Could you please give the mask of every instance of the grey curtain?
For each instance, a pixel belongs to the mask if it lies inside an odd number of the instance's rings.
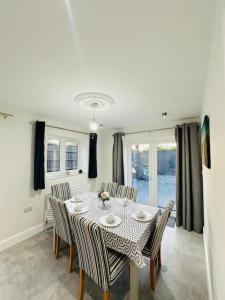
[[[189,124],[176,125],[175,133],[177,144],[177,154],[176,177],[176,207],[177,215],[176,222],[177,226],[183,226],[183,228],[189,231],[194,231],[198,233],[202,233],[204,224],[203,209],[203,190],[202,171],[201,148],[201,144],[200,127],[198,123],[193,123]]]
[[[119,184],[120,185],[124,185],[124,174],[123,155],[123,139],[124,133],[120,132],[121,133],[116,133],[114,134],[113,153],[113,182],[115,182]]]

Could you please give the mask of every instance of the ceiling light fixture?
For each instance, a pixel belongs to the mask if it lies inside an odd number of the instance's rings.
[[[163,116],[161,117],[165,119],[167,117],[168,113],[166,112],[163,112],[161,115]]]
[[[96,132],[99,128],[101,129],[104,127],[102,123],[99,124],[96,120],[96,116],[95,115],[97,111],[102,111],[110,108],[115,102],[111,97],[105,94],[97,93],[93,92],[91,93],[84,93],[80,94],[75,97],[75,101],[82,107],[90,111],[92,111],[92,118],[89,127],[91,131]]]
[[[96,132],[98,130],[99,126],[99,125],[96,121],[95,115],[95,111],[98,105],[98,103],[92,103],[91,105],[93,109],[92,114],[92,119],[89,125],[90,130]]]

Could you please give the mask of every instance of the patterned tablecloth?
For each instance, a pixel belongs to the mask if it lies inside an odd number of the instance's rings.
[[[127,206],[122,206],[120,199],[113,198],[106,202],[106,208],[103,209],[101,201],[97,197],[96,193],[86,193],[81,195],[83,200],[82,205],[87,205],[90,209],[81,215],[105,228],[104,233],[107,247],[126,255],[140,268],[146,265],[145,263],[142,251],[156,222],[157,218],[161,211],[157,208],[143,205],[137,203],[129,202]],[[117,227],[104,227],[99,223],[99,219],[103,216],[109,214],[118,215],[123,220]],[[149,213],[152,217],[150,221],[146,222],[140,222],[133,219],[130,215],[139,209],[141,209]],[[75,203],[71,202],[67,199],[66,204],[68,209],[71,214],[74,213],[74,209]]]

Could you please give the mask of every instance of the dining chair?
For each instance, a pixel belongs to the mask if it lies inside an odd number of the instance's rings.
[[[61,239],[65,241],[69,246],[69,267],[68,265],[69,272],[72,272],[73,268],[74,250],[75,246],[75,242],[69,219],[69,216],[67,208],[65,202],[56,198],[52,196],[49,196],[49,201],[51,206],[55,221],[55,242],[56,240],[55,247],[55,252],[56,258],[58,258],[60,253],[60,243]]]
[[[124,198],[125,197],[135,202],[136,202],[137,193],[137,189],[136,189],[132,187],[123,185],[119,185],[117,192],[116,197],[120,198]]]
[[[160,270],[161,266],[161,244],[164,231],[168,220],[171,214],[174,205],[174,201],[170,201],[167,206],[166,208],[160,217],[158,222],[155,227],[155,228],[151,233],[149,238],[142,252],[142,253],[145,257],[150,258],[150,282],[151,288],[153,291],[155,290],[156,282],[155,266],[155,262],[158,261],[158,267]]]
[[[53,185],[51,187],[52,196],[64,201],[71,198],[72,197],[71,193],[70,184],[67,182],[63,182],[65,183],[61,183]],[[54,215],[51,208],[47,208],[46,212],[45,213],[45,220],[46,232],[47,230],[47,224],[54,223]]]
[[[72,197],[71,193],[70,184],[68,182],[65,182],[57,184],[51,186],[52,196],[56,197],[56,198],[64,201],[70,199]]]
[[[102,182],[102,183],[100,187],[100,192],[105,191],[109,193],[111,197],[115,197],[117,192],[118,186],[118,184],[117,183],[107,182]]]
[[[122,254],[112,250],[108,249],[105,244],[104,235],[104,229],[94,222],[90,221],[83,217],[73,214],[70,219],[75,238],[79,261],[80,271],[80,280],[79,289],[78,300],[83,300],[84,292],[84,275],[86,274],[95,281],[97,285],[103,289],[103,300],[110,300],[110,294],[109,290],[125,269],[129,264],[130,261],[128,257]]]

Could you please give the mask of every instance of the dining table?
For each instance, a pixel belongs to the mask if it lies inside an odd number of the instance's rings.
[[[76,213],[74,208],[78,205],[86,207],[86,211],[82,213],[83,217],[95,223],[104,228],[103,233],[106,245],[109,248],[125,255],[130,259],[130,300],[138,300],[138,268],[142,268],[146,266],[145,260],[142,254],[142,251],[146,244],[149,238],[151,233],[154,229],[157,222],[157,219],[161,212],[160,208],[145,205],[128,200],[124,202],[124,199],[110,197],[108,201],[103,201],[99,199],[97,193],[90,192],[86,192],[65,201],[70,215]],[[117,216],[120,221],[119,225],[113,226],[101,223],[102,218],[108,215]],[[142,210],[148,215],[148,221],[135,219],[135,212]]]

